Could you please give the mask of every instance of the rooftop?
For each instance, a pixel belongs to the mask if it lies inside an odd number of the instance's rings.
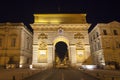
[[[48,24],[78,24],[83,23],[81,24],[87,23],[86,20],[86,14],[34,14],[34,19],[35,17],[34,21],[35,23]]]

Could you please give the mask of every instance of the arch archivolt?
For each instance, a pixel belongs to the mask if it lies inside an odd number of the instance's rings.
[[[62,41],[66,43],[68,47],[69,45],[69,41],[66,37],[62,36],[59,36],[56,38],[55,39],[53,42],[53,46],[55,46],[57,42]]]

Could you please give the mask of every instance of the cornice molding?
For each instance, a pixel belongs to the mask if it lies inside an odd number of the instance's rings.
[[[32,28],[35,30],[48,31],[55,31],[59,29],[60,28],[61,28],[65,31],[68,31],[73,30],[71,31],[76,30],[74,31],[79,30],[88,30],[88,29],[90,25],[91,24],[45,24],[33,23],[35,24],[31,24]]]

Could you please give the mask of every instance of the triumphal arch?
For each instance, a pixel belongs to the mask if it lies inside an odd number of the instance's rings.
[[[57,67],[61,66],[65,67],[72,66],[72,67],[79,66],[83,64],[89,64],[90,62],[90,60],[88,60],[90,57],[90,48],[88,34],[88,29],[90,26],[91,25],[86,22],[86,14],[34,14],[34,19],[35,17],[34,24],[31,24],[32,27],[34,31],[33,40],[33,56],[32,65],[34,68],[49,67]],[[57,52],[58,50],[59,52],[59,54],[63,56],[65,57],[61,57],[57,54]],[[60,59],[62,58],[62,60]]]

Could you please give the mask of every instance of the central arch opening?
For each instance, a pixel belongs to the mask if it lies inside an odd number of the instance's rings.
[[[68,47],[66,43],[62,41],[60,41],[56,43],[55,48],[55,61],[57,66],[63,65],[63,66],[67,65],[68,59],[69,59],[68,56]]]

